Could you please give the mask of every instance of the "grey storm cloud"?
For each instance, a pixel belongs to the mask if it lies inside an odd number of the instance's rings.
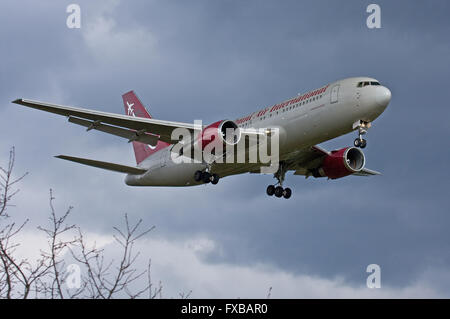
[[[377,1],[382,9],[382,29],[370,30],[365,25],[367,1],[267,1],[77,1],[82,11],[82,27],[78,30],[66,28],[66,6],[72,1],[2,1],[0,8],[0,134],[1,158],[4,163],[9,146],[15,145],[17,152],[17,170],[31,172],[22,184],[16,210],[17,217],[31,217],[34,223],[46,222],[48,188],[54,188],[59,209],[74,205],[73,220],[89,231],[106,234],[120,221],[124,212],[158,227],[152,236],[179,243],[198,235],[213,239],[218,247],[201,255],[202,262],[212,265],[252,266],[263,264],[297,275],[308,275],[331,279],[340,276],[350,287],[365,284],[367,264],[376,263],[382,267],[383,285],[400,289],[424,278],[444,296],[449,296],[450,238],[448,148],[449,124],[448,85],[450,54],[448,11],[450,6],[447,1],[413,3],[406,1]],[[65,154],[131,164],[134,160],[131,147],[124,140],[69,125],[64,118],[10,104],[13,99],[21,97],[122,113],[121,94],[133,88],[155,118],[185,121],[200,119],[206,122],[248,114],[256,109],[341,78],[359,75],[373,76],[391,89],[393,96],[390,105],[368,133],[367,166],[383,172],[383,176],[370,178],[351,177],[334,181],[307,179],[287,175],[287,184],[295,191],[290,201],[276,200],[265,195],[265,186],[273,181],[270,176],[244,175],[223,179],[215,188],[210,185],[191,188],[129,188],[123,182],[124,176],[56,160],[52,155]],[[354,137],[350,134],[323,144],[330,149],[349,145]]]

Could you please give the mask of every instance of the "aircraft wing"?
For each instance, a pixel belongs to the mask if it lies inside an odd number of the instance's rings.
[[[318,145],[310,147],[292,153],[286,158],[280,159],[285,162],[288,171],[294,171],[294,175],[298,175],[311,176],[311,170],[319,168],[321,166],[324,158],[331,153]],[[249,172],[250,173],[261,173],[262,164],[258,163],[228,164],[225,163],[221,164],[213,164],[213,171],[222,176],[238,174]],[[355,176],[364,176],[381,175],[381,173],[364,167],[359,173],[354,173]]]
[[[310,176],[310,170],[321,166],[323,159],[331,152],[321,147],[316,145],[301,151],[299,151],[298,155],[294,156],[288,161],[290,168],[295,169],[294,175],[301,175]],[[356,173],[351,174],[357,176],[364,176],[381,175],[381,173],[367,168],[363,168],[362,170]]]
[[[355,173],[352,175],[359,176],[368,176],[377,175],[381,175],[381,173],[380,172],[365,168],[363,168],[360,172],[356,173]]]
[[[192,133],[199,127],[194,127],[194,124],[168,121],[129,116],[74,107],[47,103],[38,101],[23,99],[16,99],[13,103],[44,111],[69,117],[69,121],[79,125],[85,126],[89,129],[94,129],[129,139],[129,141],[137,141],[147,144],[156,145],[158,139],[171,144],[179,141],[172,141],[171,136],[173,130],[177,128],[185,128]]]

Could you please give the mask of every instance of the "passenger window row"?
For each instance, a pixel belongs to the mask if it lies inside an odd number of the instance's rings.
[[[295,104],[286,108],[287,109],[283,108],[281,111],[276,111],[276,114],[268,113],[270,114],[262,116],[258,119],[261,121],[266,119],[267,118],[272,117],[272,115],[278,115],[280,113],[289,111],[301,106],[307,104],[320,98],[322,98],[323,94],[320,95],[303,101]],[[249,122],[246,123],[238,125],[240,127],[250,127]]]

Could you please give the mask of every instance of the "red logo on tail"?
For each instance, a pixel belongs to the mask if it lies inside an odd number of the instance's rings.
[[[145,108],[139,99],[134,92],[133,90],[122,95],[125,110],[125,114],[129,116],[145,118],[151,118],[151,116]],[[135,141],[132,142],[137,164],[141,163],[141,162],[154,153],[170,145],[170,144],[160,141],[157,142],[157,145],[153,146],[145,144]]]

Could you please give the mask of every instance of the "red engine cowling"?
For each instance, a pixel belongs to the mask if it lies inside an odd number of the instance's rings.
[[[203,129],[199,135],[200,145],[202,150],[204,150],[206,146],[214,142],[221,143],[225,146],[226,144],[233,145],[237,144],[241,137],[241,133],[239,128],[237,124],[230,120],[222,120],[211,124]]]
[[[363,152],[358,148],[352,147],[349,147],[338,150],[332,151],[330,155],[326,156],[323,162],[321,167],[313,171],[313,177],[327,177],[333,179],[341,178],[360,171],[364,168],[365,161],[365,157]]]

